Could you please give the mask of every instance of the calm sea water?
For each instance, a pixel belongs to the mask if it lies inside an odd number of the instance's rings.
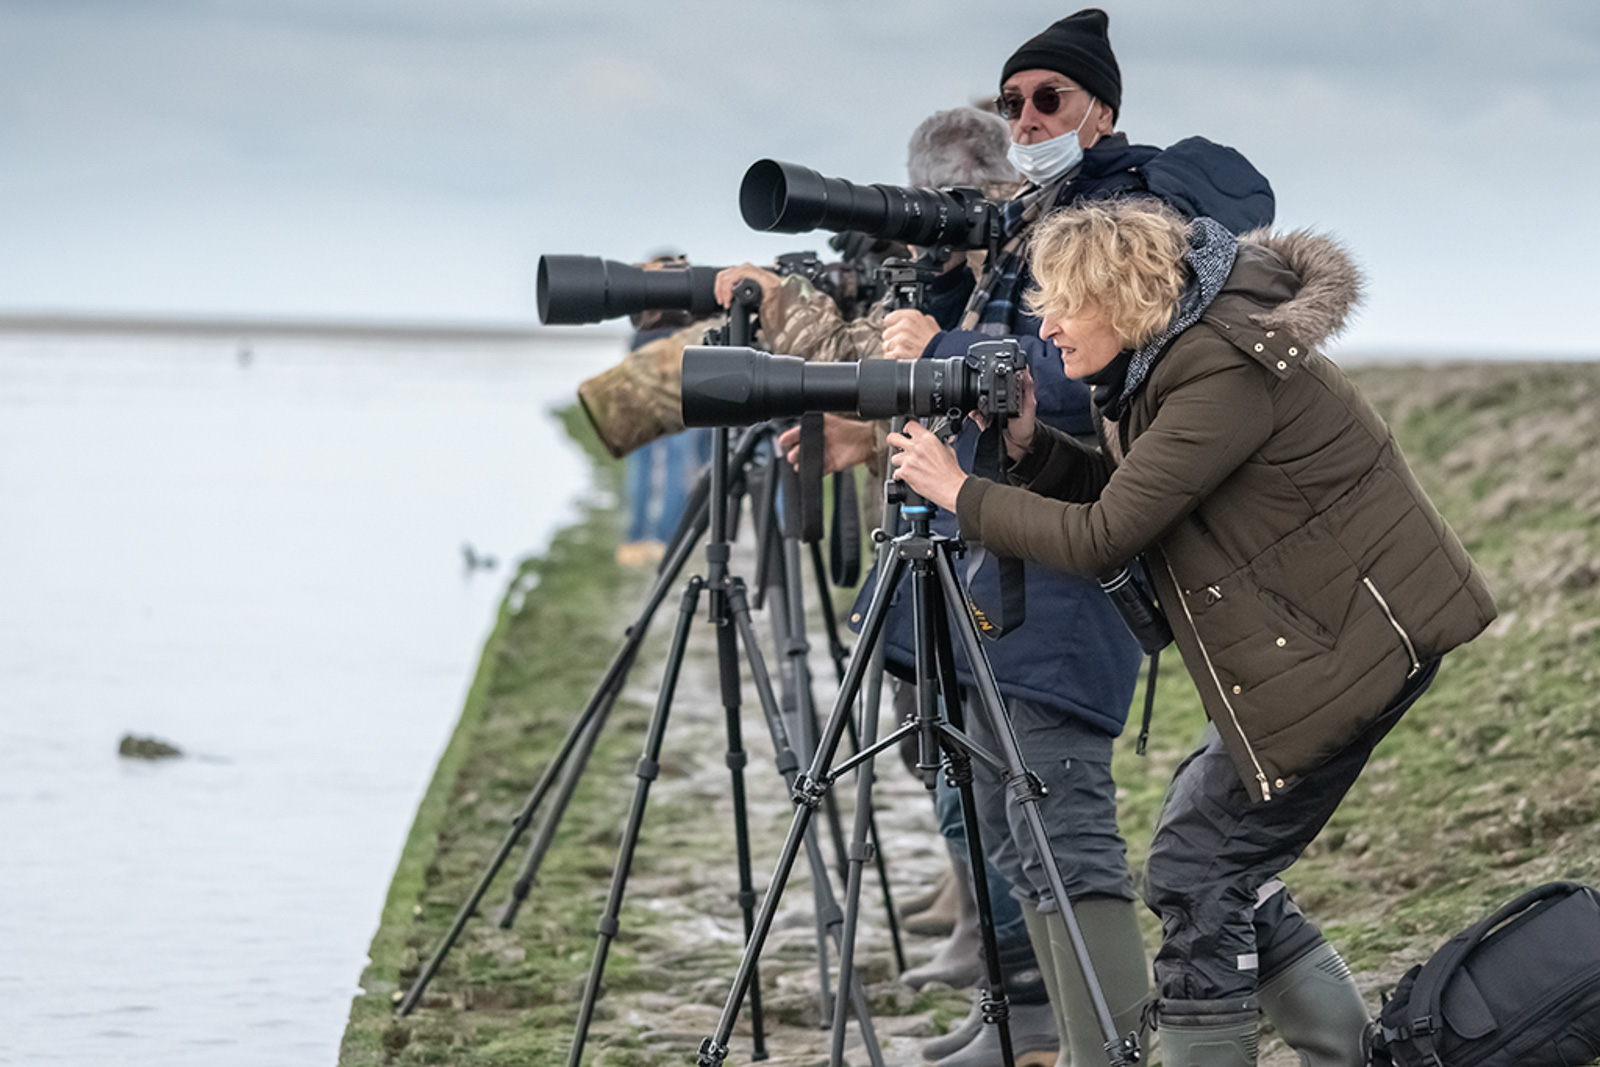
[[[256,342],[247,355],[218,341],[0,337],[0,1063],[171,1065],[331,1064],[409,820],[453,725],[514,560],[542,547],[587,487],[586,465],[547,412],[572,398],[576,383],[621,357],[617,341],[458,345]],[[123,733],[159,736],[184,748],[186,758],[150,764],[118,758]],[[465,570],[462,543],[500,558],[497,570]]]

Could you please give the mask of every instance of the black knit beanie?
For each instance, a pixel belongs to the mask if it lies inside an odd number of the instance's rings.
[[[1120,69],[1108,39],[1108,15],[1098,8],[1087,8],[1056,22],[1043,32],[1028,41],[1012,55],[1003,68],[1001,84],[1019,71],[1040,69],[1054,71],[1067,76],[1113,110],[1113,122],[1120,109],[1121,87]]]

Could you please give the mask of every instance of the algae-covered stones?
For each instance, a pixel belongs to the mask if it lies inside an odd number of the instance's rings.
[[[139,737],[132,734],[126,734],[121,739],[118,750],[121,757],[152,760],[181,757],[184,753],[177,747],[152,737]]]

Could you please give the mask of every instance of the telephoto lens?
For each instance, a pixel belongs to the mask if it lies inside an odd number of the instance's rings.
[[[740,191],[741,214],[749,226],[763,232],[802,233],[817,229],[858,232],[874,237],[919,246],[985,247],[999,230],[999,207],[972,189],[939,190],[878,184],[858,185],[840,178],[827,178],[805,166],[766,159],[757,161],[746,172]]]
[[[684,349],[681,385],[683,419],[686,426],[744,425],[772,418],[792,417],[809,412],[844,412],[871,419],[901,415],[957,415],[972,409],[979,396],[980,372],[960,357],[914,361],[870,360],[858,363],[816,363],[789,356],[773,355],[744,347],[691,346]]]
[[[647,269],[595,257],[571,255],[542,255],[538,263],[536,282],[537,305],[540,322],[546,325],[572,325],[594,323],[646,311],[685,310],[697,317],[709,316],[721,310],[714,293],[715,278],[720,268],[691,266]]]

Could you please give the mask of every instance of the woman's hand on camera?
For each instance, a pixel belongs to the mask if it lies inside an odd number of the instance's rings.
[[[951,512],[955,512],[957,496],[968,475],[961,469],[953,449],[919,423],[910,420],[903,434],[891,433],[886,437],[890,447],[900,450],[891,454],[894,477],[930,502]]]
[[[884,354],[888,358],[902,360],[915,360],[921,357],[928,344],[941,330],[936,320],[922,312],[911,309],[900,309],[890,313],[885,317],[882,337]]]
[[[1012,462],[1020,460],[1032,446],[1037,427],[1037,398],[1034,392],[1030,371],[1023,367],[1018,379],[1020,392],[1019,414],[1006,420],[1005,434],[1007,454]],[[974,411],[970,417],[982,429],[988,429],[988,418]]]
[[[848,469],[869,459],[877,446],[877,436],[873,424],[830,413],[824,413],[824,440],[823,469],[826,474]],[[800,427],[793,426],[778,437],[778,446],[790,464],[798,469],[800,456]]]
[[[761,287],[763,304],[769,303],[781,282],[781,278],[773,271],[747,263],[724,269],[718,273],[714,281],[714,294],[719,304],[725,307],[731,304],[734,290],[741,280],[749,280],[756,282]]]

